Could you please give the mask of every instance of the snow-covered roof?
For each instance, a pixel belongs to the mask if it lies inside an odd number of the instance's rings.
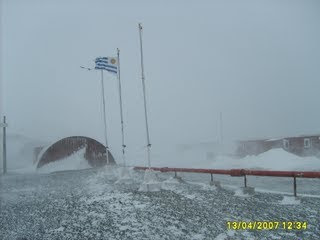
[[[250,139],[250,138],[245,139],[237,140],[237,142],[241,142],[258,141],[268,141],[266,142],[276,141],[284,139],[293,138],[301,138],[306,137],[304,138],[311,137],[320,137],[320,134],[301,134],[303,135],[298,135],[284,136],[280,137],[266,138],[254,138]]]

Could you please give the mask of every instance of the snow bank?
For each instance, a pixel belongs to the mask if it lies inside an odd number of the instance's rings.
[[[272,149],[266,152],[256,156],[248,156],[244,158],[240,159],[234,159],[226,157],[221,157],[217,159],[217,160],[210,164],[212,168],[239,168],[256,169],[292,171],[320,171],[320,159],[313,157],[300,157],[290,153],[284,150],[279,148],[280,149]]]
[[[288,171],[320,171],[320,159],[313,157],[300,157],[290,153],[282,149],[272,149],[266,152],[256,156],[249,156],[239,159],[226,156],[215,156],[212,158],[207,158],[207,151],[191,150],[185,151],[169,151],[161,154],[156,152],[152,152],[152,166],[161,167],[175,167],[198,168],[230,169],[238,168],[249,169],[279,170]],[[128,162],[132,165],[138,165],[142,166],[146,165],[146,155],[142,152],[140,155],[129,158]]]
[[[84,148],[82,149],[81,149],[75,153],[65,158],[45,165],[37,170],[37,172],[42,173],[50,173],[58,171],[74,170],[78,170],[91,168],[91,167],[88,162],[85,158],[84,156],[85,152],[85,148]]]

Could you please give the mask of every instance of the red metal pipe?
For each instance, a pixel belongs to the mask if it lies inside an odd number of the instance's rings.
[[[163,168],[152,167],[151,169],[155,171],[166,172],[184,172],[197,173],[218,174],[234,176],[242,176],[247,175],[258,176],[262,176],[285,177],[290,177],[311,178],[320,178],[320,172],[302,171],[280,171],[258,170],[236,169],[231,169],[227,170],[223,169],[205,169],[183,168],[175,168],[161,167]],[[145,167],[141,167],[137,166],[139,167],[134,167],[135,170],[145,170],[149,168]]]

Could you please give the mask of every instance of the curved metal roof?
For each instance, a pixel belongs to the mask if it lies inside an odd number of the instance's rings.
[[[107,164],[106,149],[104,145],[94,139],[88,137],[82,136],[72,136],[61,139],[43,150],[39,155],[38,159],[37,168],[39,168],[46,164],[65,158],[69,156],[83,148],[85,148],[85,152],[84,157],[89,163],[92,167],[98,167],[103,166]],[[110,151],[108,153],[109,163],[114,164],[116,163]]]

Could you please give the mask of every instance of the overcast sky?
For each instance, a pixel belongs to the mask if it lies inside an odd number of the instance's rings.
[[[218,139],[219,112],[223,112],[223,130],[225,139],[255,138],[314,133],[320,133],[320,1],[314,0],[286,1],[273,0],[169,1],[93,1],[3,0],[1,14],[1,44],[2,114],[6,115],[10,124],[9,131],[49,141],[71,135],[86,135],[103,141],[103,125],[101,111],[100,72],[82,70],[79,65],[94,67],[93,59],[98,56],[115,56],[117,46],[121,51],[121,64],[126,138],[128,147],[137,148],[145,145],[145,136],[139,48],[138,22],[142,22],[144,29],[143,35],[147,94],[151,141],[155,145],[166,143],[186,143],[212,141]],[[105,78],[108,130],[111,147],[118,149],[121,144],[117,79],[106,72]]]

